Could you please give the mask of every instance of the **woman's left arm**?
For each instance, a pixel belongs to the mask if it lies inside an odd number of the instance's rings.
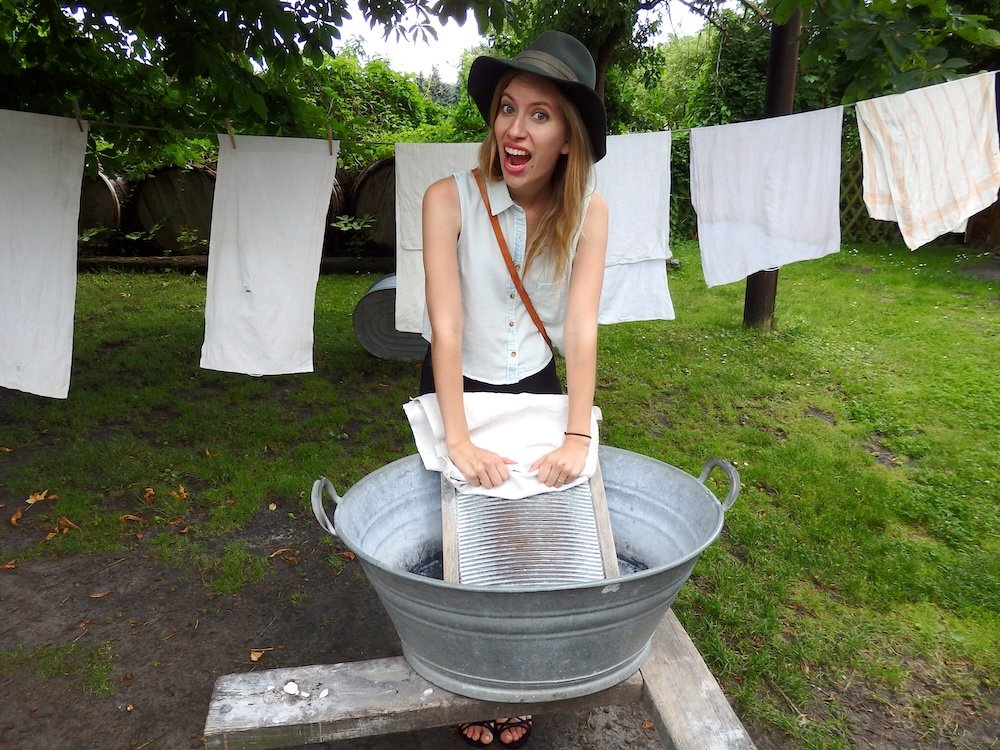
[[[572,268],[563,333],[569,403],[566,432],[589,435],[596,382],[598,315],[604,272],[608,230],[608,210],[605,200],[595,192],[589,202]],[[558,486],[577,479],[584,467],[590,440],[576,435],[566,435],[562,446],[540,458],[531,468],[538,470],[538,479],[548,486]]]

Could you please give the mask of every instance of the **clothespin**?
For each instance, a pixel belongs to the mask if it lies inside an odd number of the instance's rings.
[[[73,100],[73,109],[76,121],[78,125],[80,132],[84,132],[84,128],[82,120],[81,110],[79,104],[78,100]]]
[[[237,146],[230,118],[226,118],[225,123],[231,145],[234,150],[238,147]]]
[[[333,156],[333,139],[332,126],[328,123],[326,126],[327,137],[328,143],[328,151],[330,156]]]

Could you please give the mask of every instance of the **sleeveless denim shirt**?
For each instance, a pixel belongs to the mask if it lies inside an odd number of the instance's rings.
[[[489,384],[507,384],[516,382],[540,371],[548,364],[552,354],[530,317],[510,277],[472,172],[466,171],[455,174],[461,206],[461,229],[457,247],[463,319],[462,364],[464,376]],[[562,351],[563,328],[568,294],[570,270],[580,233],[578,227],[566,272],[556,279],[551,264],[536,258],[526,276],[522,271],[526,247],[526,216],[524,210],[512,201],[504,181],[487,181],[487,192],[493,213],[497,216],[511,255],[525,288],[555,347]],[[429,319],[424,307],[423,336],[433,344]]]

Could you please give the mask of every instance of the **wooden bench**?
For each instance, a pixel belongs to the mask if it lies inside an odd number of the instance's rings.
[[[204,730],[207,747],[220,750],[261,750],[411,731],[477,720],[484,716],[504,716],[572,710],[610,705],[634,705],[642,700],[667,750],[754,750],[754,744],[688,636],[671,611],[667,612],[653,637],[651,653],[639,671],[621,683],[598,693],[566,700],[533,704],[501,704],[463,697],[434,686],[412,671],[402,657],[346,663],[276,669],[220,677],[216,682]]]

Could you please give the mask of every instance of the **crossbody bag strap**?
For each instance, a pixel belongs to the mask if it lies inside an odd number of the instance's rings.
[[[553,349],[552,342],[520,279],[504,237],[497,217],[492,213],[485,182],[478,169],[473,172],[503,257],[509,273],[516,289],[532,320],[548,346]]]

